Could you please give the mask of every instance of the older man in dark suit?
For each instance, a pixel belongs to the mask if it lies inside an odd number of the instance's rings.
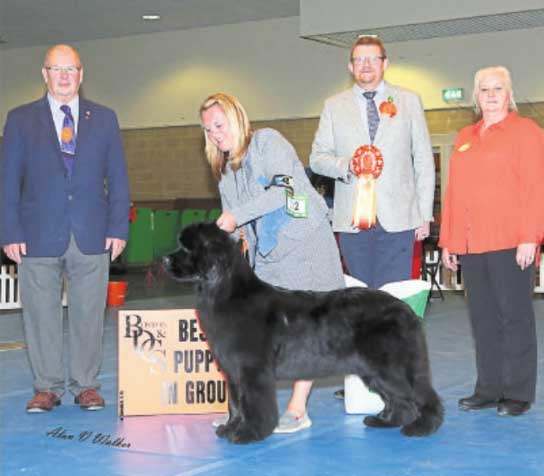
[[[88,410],[97,410],[105,407],[97,379],[102,359],[102,337],[110,258],[114,260],[124,248],[128,234],[129,192],[127,171],[117,118],[112,110],[79,97],[79,89],[84,75],[79,53],[69,45],[57,45],[49,49],[45,57],[42,73],[48,92],[43,98],[10,111],[5,126],[3,141],[1,228],[1,243],[6,254],[18,264],[25,334],[29,357],[34,376],[35,395],[27,404],[27,412],[46,412],[60,404],[64,391],[62,286],[65,279],[67,284],[69,309],[69,334],[68,388],[75,396],[75,403]]]

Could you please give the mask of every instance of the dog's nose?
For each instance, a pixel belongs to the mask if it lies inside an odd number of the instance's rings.
[[[168,268],[171,264],[172,260],[170,256],[166,256],[162,257],[162,263],[165,268]]]

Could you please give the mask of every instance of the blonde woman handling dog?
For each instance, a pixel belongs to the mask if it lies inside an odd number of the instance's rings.
[[[248,258],[258,277],[273,285],[291,289],[326,291],[344,287],[344,282],[339,253],[327,216],[327,207],[323,199],[313,188],[293,147],[283,136],[273,129],[252,130],[245,110],[236,97],[223,93],[216,93],[205,100],[199,111],[206,141],[206,155],[214,176],[218,181],[223,211],[216,224],[229,233],[241,231],[247,246]],[[295,381],[293,392],[286,411],[279,421],[275,433],[292,433],[312,426],[306,410],[306,404],[312,385],[312,381]],[[227,423],[224,419],[213,424]]]

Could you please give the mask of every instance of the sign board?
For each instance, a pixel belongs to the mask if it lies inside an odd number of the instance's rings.
[[[227,385],[215,362],[204,335],[200,328],[195,309],[178,309],[174,310],[119,310],[118,333],[119,354],[118,365],[118,416],[165,414],[201,414],[227,411]]]
[[[462,88],[450,88],[446,89],[442,89],[442,97],[445,102],[453,102],[462,101],[464,98],[464,89]]]

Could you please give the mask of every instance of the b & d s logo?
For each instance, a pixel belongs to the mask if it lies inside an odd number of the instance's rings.
[[[129,314],[125,316],[125,331],[124,338],[132,340],[132,345],[134,350],[142,359],[151,364],[151,371],[164,372],[166,369],[166,351],[164,347],[167,335],[166,332],[167,326],[166,322],[143,320],[139,314]]]

